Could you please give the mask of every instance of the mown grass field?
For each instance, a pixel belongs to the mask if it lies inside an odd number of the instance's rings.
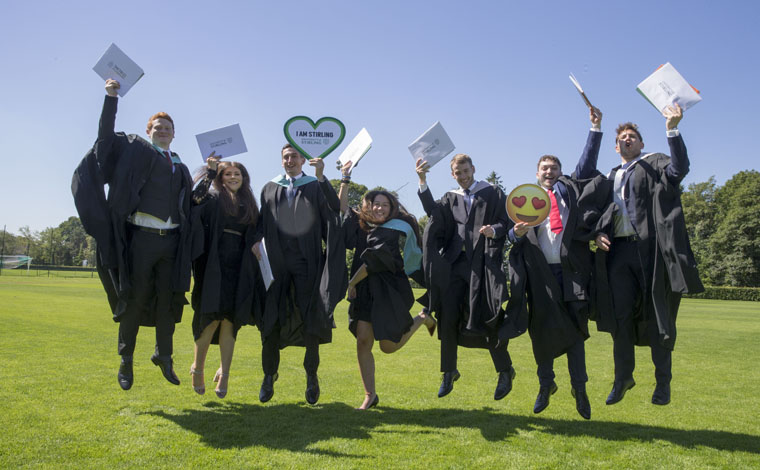
[[[532,409],[538,387],[528,335],[509,344],[517,376],[512,394],[497,403],[492,398],[496,377],[486,351],[459,349],[461,378],[450,395],[439,400],[438,343],[422,330],[397,354],[383,355],[376,346],[378,408],[365,413],[354,411],[364,397],[355,358],[355,341],[347,329],[345,304],[339,305],[333,343],[322,348],[320,374],[322,393],[318,406],[308,406],[304,399],[305,377],[301,364],[303,348],[285,349],[273,400],[263,405],[257,400],[261,378],[259,333],[253,326],[240,330],[227,399],[216,399],[211,378],[218,364],[218,349],[212,348],[206,369],[207,393],[200,397],[192,391],[188,371],[192,358],[191,311],[188,307],[175,335],[175,365],[183,385],[172,387],[149,361],[154,341],[152,328],[140,331],[135,359],[135,385],[124,393],[117,384],[116,326],[113,322],[98,279],[8,275],[0,275],[0,430],[0,468],[430,468],[760,468],[760,367],[760,303],[685,299],[679,315],[679,336],[673,364],[672,403],[662,408],[649,403],[655,382],[648,348],[637,348],[636,385],[617,406],[603,404],[612,382],[612,342],[608,334],[594,332],[586,344],[592,421],[585,421],[575,412],[564,357],[554,364],[560,389],[544,412],[534,416]]]

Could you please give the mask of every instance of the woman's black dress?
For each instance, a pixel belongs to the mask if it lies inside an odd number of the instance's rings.
[[[344,223],[347,249],[355,248],[351,271],[351,277],[363,263],[367,266],[368,276],[356,285],[356,297],[350,301],[349,314],[349,329],[356,336],[356,320],[368,321],[372,324],[375,339],[396,342],[412,327],[413,319],[409,312],[415,301],[412,289],[404,269],[404,264],[398,240],[405,234],[397,230],[381,227],[375,227],[367,233],[359,225],[358,217],[351,209]]]
[[[260,318],[265,292],[256,260],[251,251],[256,225],[241,224],[236,217],[224,214],[216,196],[208,193],[208,187],[213,175],[203,180],[193,192],[193,266],[194,284],[191,297],[191,302],[194,312],[192,325],[194,338],[198,339],[206,327],[214,321],[226,319],[233,323],[235,338],[240,327],[246,324],[255,324],[256,319]],[[217,329],[212,340],[212,344],[218,344],[219,329]]]

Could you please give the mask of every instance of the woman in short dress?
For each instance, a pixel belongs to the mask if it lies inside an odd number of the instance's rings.
[[[253,324],[260,315],[265,290],[261,281],[257,264],[251,249],[259,213],[256,200],[251,190],[249,174],[243,165],[237,162],[221,162],[213,154],[207,160],[207,164],[193,193],[193,263],[194,285],[192,293],[192,305],[194,312],[192,327],[195,340],[194,361],[190,370],[194,391],[199,394],[205,394],[204,369],[207,352],[211,343],[220,344],[221,366],[216,373],[213,381],[217,383],[215,392],[219,398],[224,398],[227,393],[229,374],[237,332],[243,324]]]
[[[365,392],[364,400],[358,409],[365,410],[378,405],[379,399],[375,387],[375,364],[372,350],[375,340],[379,342],[380,350],[385,353],[393,353],[402,347],[423,323],[432,335],[436,326],[435,319],[422,313],[413,318],[409,312],[415,301],[408,276],[421,269],[421,255],[419,229],[415,218],[406,212],[394,195],[386,191],[371,191],[364,195],[360,210],[348,209],[349,168],[344,167],[339,194],[342,210],[345,215],[344,226],[347,249],[355,249],[347,295],[350,302],[349,313],[349,329],[356,336],[358,364]],[[406,237],[403,257],[398,242]]]

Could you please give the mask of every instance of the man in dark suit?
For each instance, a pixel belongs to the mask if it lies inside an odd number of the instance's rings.
[[[172,384],[180,385],[173,369],[173,336],[175,323],[180,321],[190,277],[189,244],[189,213],[192,182],[188,169],[170,149],[174,134],[174,124],[170,116],[162,112],[151,117],[147,125],[148,141],[138,136],[114,132],[119,82],[106,80],[106,94],[94,153],[104,180],[109,186],[107,206],[113,228],[111,240],[98,240],[98,244],[111,243],[113,258],[98,261],[109,273],[101,276],[107,291],[115,291],[118,298],[111,304],[115,321],[119,322],[118,351],[122,358],[117,378],[121,387],[127,391],[133,384],[133,356],[139,325],[156,327],[156,349],[151,361],[160,367],[165,378]]]
[[[502,304],[507,298],[506,280],[502,268],[504,240],[511,224],[506,214],[504,194],[500,189],[486,182],[474,180],[475,169],[469,156],[457,153],[450,162],[451,174],[459,187],[446,193],[439,202],[435,201],[426,183],[426,174],[430,167],[424,159],[418,159],[416,169],[420,182],[419,197],[426,212],[431,218],[431,225],[440,226],[442,234],[439,245],[434,248],[426,247],[426,260],[438,255],[442,264],[433,270],[426,263],[426,278],[436,278],[429,283],[431,309],[437,313],[441,346],[441,371],[443,375],[438,396],[443,397],[451,392],[454,383],[460,376],[457,366],[457,346],[488,348],[498,376],[494,399],[500,400],[510,393],[515,372],[507,350],[507,341],[498,341],[498,328],[502,318]],[[438,253],[430,253],[431,249]]]
[[[303,365],[307,375],[306,400],[309,404],[317,403],[320,393],[317,371],[319,364],[319,344],[332,341],[333,310],[345,290],[345,252],[339,226],[340,203],[331,184],[323,174],[324,166],[322,159],[311,159],[308,164],[315,168],[315,176],[304,175],[302,168],[306,161],[305,157],[289,143],[281,151],[282,166],[286,172],[266,184],[261,193],[261,214],[258,238],[264,240],[274,279],[268,291],[263,316],[257,323],[262,334],[262,363],[265,374],[259,396],[261,402],[268,402],[274,394],[274,383],[277,379],[281,349],[287,346],[302,346],[306,348]],[[260,242],[254,245],[254,252],[260,257]]]
[[[652,396],[652,404],[665,405],[670,402],[671,356],[676,337],[676,318],[682,294],[699,292],[703,290],[690,246],[680,199],[680,183],[689,171],[689,161],[684,143],[677,126],[682,118],[682,109],[677,104],[665,111],[667,135],[672,157],[659,153],[642,155],[644,143],[636,125],[630,122],[620,125],[616,131],[616,150],[621,158],[621,165],[614,168],[606,178],[614,183],[610,198],[615,210],[613,221],[596,239],[599,249],[596,255],[606,259],[595,263],[608,271],[598,276],[599,310],[598,329],[612,333],[614,344],[615,380],[606,402],[609,406],[619,402],[634,385],[635,345],[649,345],[655,369],[656,386]],[[576,171],[579,177],[588,177],[597,174],[595,157],[591,155],[585,161],[580,161]]]
[[[554,358],[566,353],[571,383],[571,391],[576,400],[576,409],[583,418],[590,419],[591,410],[586,388],[588,377],[586,373],[584,341],[589,337],[588,324],[592,258],[589,242],[596,234],[587,229],[589,210],[580,210],[585,190],[590,198],[598,195],[603,198],[595,205],[604,206],[605,196],[589,186],[601,181],[581,181],[562,175],[560,159],[552,155],[544,155],[538,160],[536,177],[539,184],[548,193],[551,203],[550,215],[540,224],[530,230],[525,222],[517,223],[508,235],[515,244],[510,251],[511,300],[507,310],[508,314],[522,315],[525,308],[530,312],[528,329],[531,337],[540,386],[534,407],[534,413],[541,413],[549,404],[550,398],[558,389],[553,368]],[[596,158],[601,144],[601,112],[595,108],[589,113],[592,126],[581,159]]]

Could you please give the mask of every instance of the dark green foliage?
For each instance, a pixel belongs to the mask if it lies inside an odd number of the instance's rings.
[[[688,294],[684,297],[691,298],[723,300],[730,300],[753,301],[760,302],[760,288],[752,287],[739,287],[717,286],[705,286],[705,291],[698,294]]]
[[[743,286],[760,287],[760,172],[753,170],[746,170],[736,174],[721,187],[716,186],[714,178],[710,178],[707,182],[691,184],[682,196],[682,203],[693,250],[698,263],[703,280],[707,283],[715,285]]]

